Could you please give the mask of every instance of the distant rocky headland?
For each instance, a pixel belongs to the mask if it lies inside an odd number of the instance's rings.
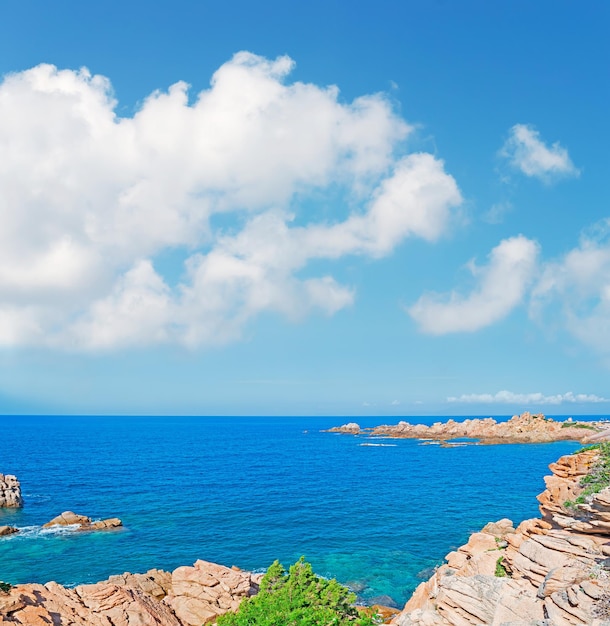
[[[328,432],[375,437],[406,438],[440,441],[444,442],[459,439],[475,440],[479,443],[488,444],[517,443],[545,443],[565,440],[586,443],[610,440],[610,424],[604,421],[575,421],[570,418],[564,421],[558,421],[540,414],[526,412],[503,422],[499,422],[492,418],[477,418],[458,421],[451,419],[445,422],[437,422],[429,426],[422,424],[411,424],[403,420],[395,425],[382,425],[370,428],[362,428],[356,423],[350,423],[329,429]]]

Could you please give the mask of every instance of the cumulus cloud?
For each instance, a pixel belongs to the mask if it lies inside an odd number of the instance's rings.
[[[447,402],[452,403],[485,404],[508,404],[531,405],[553,405],[583,403],[603,403],[610,402],[610,399],[591,394],[576,394],[569,392],[563,394],[547,395],[540,393],[516,393],[509,391],[503,390],[493,394],[466,394],[456,397],[452,396],[447,398]]]
[[[556,142],[549,146],[541,140],[539,132],[531,126],[522,124],[516,124],[511,128],[509,137],[500,151],[500,155],[508,160],[511,166],[520,171],[528,177],[536,177],[547,183],[562,177],[570,177],[577,176],[581,173],[573,164],[566,149]]]
[[[462,196],[440,160],[423,153],[405,155],[405,142],[411,130],[382,94],[367,95],[342,104],[337,88],[287,81],[294,64],[287,56],[271,60],[242,51],[218,69],[207,88],[189,102],[188,84],[180,82],[150,95],[132,117],[118,117],[110,80],[84,70],[72,71],[44,65],[6,76],[0,86],[0,218],[0,345],[47,345],[87,350],[167,342],[196,346],[238,339],[247,321],[263,311],[273,311],[296,320],[317,311],[330,316],[355,301],[354,287],[338,283],[332,275],[307,276],[308,264],[315,259],[338,259],[346,255],[386,256],[409,236],[435,241],[447,228]],[[313,220],[304,207],[311,196],[324,202],[326,192],[344,205],[347,214],[337,222]],[[172,281],[160,273],[157,256],[175,252],[185,259],[182,279]]]
[[[508,315],[523,299],[535,273],[539,246],[535,242],[521,235],[504,240],[490,252],[488,265],[479,268],[473,262],[469,264],[469,268],[477,282],[477,286],[467,296],[454,291],[448,294],[426,293],[413,305],[406,310],[417,323],[422,332],[439,335],[455,332],[472,332],[490,325]]]
[[[559,259],[546,263],[533,290],[530,311],[533,318],[544,324],[550,319],[564,327],[578,339],[603,354],[610,355],[610,219],[604,219],[583,233],[580,238],[579,245],[569,251]]]

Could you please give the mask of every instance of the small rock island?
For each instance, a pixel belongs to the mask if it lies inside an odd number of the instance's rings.
[[[411,424],[403,420],[396,425],[382,425],[371,428],[362,428],[356,423],[350,423],[327,430],[329,432],[376,437],[420,439],[424,440],[449,441],[457,439],[471,439],[484,444],[521,443],[543,443],[559,441],[577,441],[583,443],[590,443],[610,440],[610,424],[603,421],[575,421],[570,418],[564,421],[558,421],[540,414],[526,412],[501,423],[490,417],[469,419],[459,422],[453,419],[443,422],[437,422],[429,426],[422,424]]]
[[[16,476],[8,474],[0,474],[0,508],[21,508],[23,505],[23,501],[20,484],[16,477]]]

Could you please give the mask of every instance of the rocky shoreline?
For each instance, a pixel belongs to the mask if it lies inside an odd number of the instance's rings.
[[[471,535],[467,544],[446,555],[446,562],[425,582],[421,583],[403,609],[397,615],[385,614],[394,626],[475,626],[480,624],[526,626],[610,626],[610,443],[598,443],[574,454],[564,456],[550,466],[552,475],[545,477],[546,490],[538,496],[541,518],[524,520],[516,527],[507,519],[487,524],[481,531]],[[219,615],[237,608],[243,599],[256,593],[262,576],[200,560],[192,566],[180,567],[172,572],[152,570],[143,574],[122,574],[97,583],[68,588],[53,582],[45,584],[0,585],[0,624],[95,626],[197,626],[215,622]],[[89,518],[66,512],[50,523],[81,523],[84,529],[93,529]],[[515,425],[547,423],[541,416],[522,415],[510,421]],[[606,439],[607,434],[601,422],[587,437]],[[363,430],[346,425],[336,432],[358,434]],[[572,425],[561,430],[584,430]],[[451,423],[443,433],[455,432]],[[518,435],[532,436],[531,430]]]
[[[400,614],[391,622],[397,626],[472,626],[480,624],[500,625],[574,626],[581,625],[604,626],[610,624],[610,493],[609,483],[610,446],[606,445],[565,456],[549,466],[553,474],[545,478],[546,490],[538,497],[542,518],[525,520],[515,528],[509,519],[490,524],[471,536],[467,544],[447,555],[446,561],[429,580],[419,586]],[[591,484],[601,490],[589,494]]]
[[[179,567],[171,573],[153,569],[143,574],[123,574],[98,583],[67,588],[54,582],[44,584],[25,584],[12,586],[5,592],[0,591],[0,624],[19,624],[25,626],[147,626],[198,626],[214,622],[218,616],[230,610],[236,610],[243,598],[255,594],[262,576],[200,560],[190,567]]]
[[[356,423],[350,423],[329,429],[325,432],[372,437],[421,439],[447,442],[457,439],[467,439],[477,443],[488,444],[527,443],[547,443],[559,441],[575,441],[586,443],[610,440],[610,424],[604,421],[574,421],[570,418],[564,421],[558,421],[540,414],[526,412],[505,422],[498,422],[492,418],[482,418],[468,419],[459,422],[451,419],[446,422],[437,422],[430,426],[422,424],[411,424],[403,420],[395,425],[382,425],[370,428],[362,428]]]

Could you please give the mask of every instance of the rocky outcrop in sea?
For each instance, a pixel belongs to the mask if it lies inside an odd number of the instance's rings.
[[[0,474],[0,507],[15,508],[19,508],[23,506],[23,501],[20,484],[16,477],[16,476],[8,474]]]
[[[49,528],[55,526],[75,526],[77,530],[84,531],[105,530],[122,527],[122,521],[118,518],[111,518],[97,521],[93,521],[90,517],[73,513],[72,511],[66,511],[64,512],[43,525],[43,528]]]
[[[444,441],[465,438],[488,444],[513,443],[543,443],[566,440],[571,441],[588,442],[610,440],[610,430],[607,422],[581,422],[570,419],[563,421],[557,421],[543,415],[526,412],[502,423],[492,418],[477,418],[460,421],[450,419],[446,422],[437,422],[429,426],[422,424],[411,424],[403,420],[395,425],[382,425],[371,428],[362,428],[356,423],[351,423],[329,429],[328,432],[377,437],[425,439]]]
[[[530,625],[545,626],[610,625],[610,487],[585,496],[596,480],[600,480],[599,486],[610,482],[606,465],[609,460],[596,449],[562,457],[550,466],[553,475],[545,478],[546,490],[538,497],[542,518],[525,520],[514,529],[510,519],[491,524],[471,536],[467,544],[447,555],[446,561],[429,580],[419,586],[403,610],[391,623],[397,626],[419,626]]]

